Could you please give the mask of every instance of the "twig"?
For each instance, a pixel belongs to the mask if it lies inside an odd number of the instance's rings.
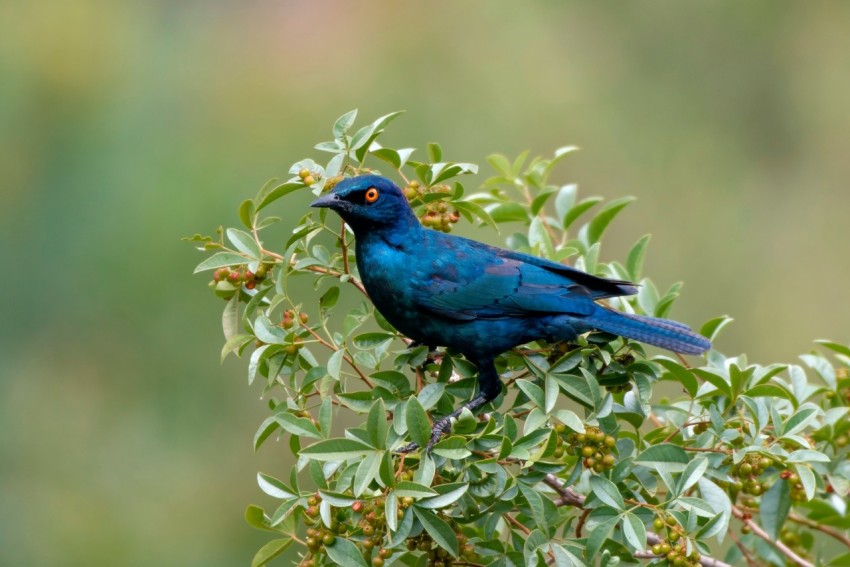
[[[553,489],[561,497],[553,503],[557,506],[561,506],[568,505],[583,509],[585,501],[585,497],[577,493],[570,487],[565,486],[557,477],[550,473],[545,475],[542,482]],[[699,563],[703,567],[731,567],[730,565],[712,557],[702,556]],[[651,545],[662,543],[666,540],[659,535],[652,532],[647,532],[647,543]],[[648,559],[658,557],[647,550],[647,552],[637,552],[649,555],[634,556]],[[576,528],[578,537],[581,537],[580,532],[584,522],[582,517],[579,522]],[[585,510],[585,513],[590,511]]]
[[[362,293],[368,297],[368,295],[362,283],[356,278],[347,273],[343,273],[319,266],[309,266],[303,269],[310,271],[327,275],[338,278],[342,278],[344,276],[348,276],[348,282],[354,286]],[[284,260],[282,255],[263,249],[262,254],[267,255],[277,260]],[[295,255],[293,254],[289,261],[290,266],[294,266],[296,259]]]
[[[780,552],[800,567],[814,567],[814,565],[798,555],[786,545],[779,540],[774,540],[756,523],[745,513],[736,506],[732,506],[732,511],[733,515],[749,527],[754,534],[776,547]]]
[[[503,518],[504,518],[513,526],[521,531],[527,536],[531,534],[531,530],[530,529],[508,514],[503,514]]]
[[[560,507],[561,506],[568,505],[580,508],[583,508],[585,498],[581,495],[577,493],[570,487],[564,486],[559,479],[550,473],[545,475],[543,482],[547,485],[555,490],[559,494],[560,498],[555,501],[555,505]]]
[[[350,268],[348,258],[348,250],[346,241],[345,236],[345,222],[343,219],[341,226],[339,238],[341,247],[343,261],[343,265],[344,273],[350,275]]]
[[[758,567],[758,563],[752,556],[747,548],[742,543],[738,537],[737,537],[732,529],[728,529],[727,533],[739,549],[747,563],[751,567]]]
[[[850,548],[850,539],[844,534],[832,528],[792,513],[787,517],[792,521],[822,532],[823,533],[830,536],[839,541],[846,546]]]
[[[344,352],[343,353],[342,357],[351,368],[357,373],[359,377],[371,390],[375,386],[354,362],[352,358]],[[341,349],[324,339],[310,327],[305,327],[316,340],[321,344],[334,351],[338,351]]]

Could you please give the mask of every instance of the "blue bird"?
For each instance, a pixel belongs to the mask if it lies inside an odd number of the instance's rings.
[[[342,180],[327,194],[314,201],[310,206],[329,208],[338,213],[355,233],[355,253],[361,281],[378,311],[402,334],[433,349],[441,345],[458,351],[478,367],[478,394],[451,415],[434,423],[429,448],[450,426],[451,418],[458,416],[464,407],[473,411],[496,398],[501,391],[501,382],[493,361],[497,355],[521,344],[540,339],[551,341],[573,340],[579,335],[596,329],[685,354],[701,354],[710,348],[710,342],[683,324],[669,320],[620,312],[598,304],[596,300],[637,293],[633,283],[594,276],[562,264],[422,227],[399,187],[383,176],[365,175]],[[412,443],[401,450],[410,451],[417,446]]]

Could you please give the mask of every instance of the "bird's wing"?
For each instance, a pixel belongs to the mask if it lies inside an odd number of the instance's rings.
[[[489,319],[534,316],[543,313],[561,313],[582,316],[590,315],[594,309],[593,299],[633,293],[626,282],[605,280],[556,263],[492,247],[473,241],[456,237],[443,237],[432,241],[428,247],[430,258],[416,262],[411,290],[418,305],[425,310],[458,320]]]

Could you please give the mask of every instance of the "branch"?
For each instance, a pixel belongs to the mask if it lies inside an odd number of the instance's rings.
[[[586,498],[576,492],[570,487],[564,486],[558,478],[550,473],[545,476],[542,482],[553,489],[561,497],[553,503],[557,506],[561,506],[568,505],[583,509]],[[700,565],[703,567],[732,567],[732,566],[719,560],[705,556],[700,557]],[[667,540],[653,532],[647,532],[647,544],[652,545],[662,543]],[[634,554],[635,557],[645,559],[657,558],[657,556],[649,551],[639,551]],[[805,563],[804,566],[810,566],[810,564]]]
[[[800,567],[814,567],[814,565],[801,557],[779,540],[774,540],[756,523],[744,512],[736,506],[732,506],[732,514],[751,529],[754,534],[776,547],[780,552]]]
[[[344,276],[348,276],[348,282],[355,286],[359,291],[368,297],[368,294],[363,285],[358,279],[353,277],[351,274],[343,273],[325,268],[320,266],[309,266],[303,269],[310,271],[327,275],[338,278],[342,278]],[[263,249],[262,254],[273,258],[282,261],[284,257],[279,254]],[[295,255],[293,254],[289,262],[290,267],[294,265],[297,260]],[[347,255],[345,255],[346,261],[347,263]]]
[[[787,517],[792,521],[798,523],[819,531],[834,538],[846,546],[850,548],[850,539],[844,534],[830,527],[826,526],[814,521],[797,515],[792,513]]]
[[[752,556],[749,550],[742,543],[738,537],[737,537],[732,529],[727,529],[727,533],[739,549],[747,563],[751,567],[759,567],[758,563]]]
[[[343,352],[342,358],[358,375],[361,380],[371,389],[373,389],[374,385],[355,363],[351,357],[347,353]],[[325,340],[311,328],[305,325],[305,329],[321,344],[334,351],[340,350],[337,346]]]

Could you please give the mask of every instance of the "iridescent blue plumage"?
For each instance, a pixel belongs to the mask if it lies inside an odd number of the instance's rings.
[[[491,246],[476,241],[423,228],[399,188],[385,177],[366,175],[343,180],[328,194],[315,201],[311,206],[332,208],[350,225],[356,236],[355,249],[359,273],[369,296],[382,315],[403,334],[429,347],[448,346],[462,353],[479,368],[479,395],[464,406],[474,410],[497,396],[502,386],[494,365],[495,356],[515,346],[539,339],[569,341],[590,330],[601,330],[682,353],[699,354],[710,348],[710,342],[680,323],[664,319],[625,314],[600,305],[595,300],[637,293],[629,282],[600,278],[555,262]],[[435,424],[433,443],[449,425],[448,418]]]

